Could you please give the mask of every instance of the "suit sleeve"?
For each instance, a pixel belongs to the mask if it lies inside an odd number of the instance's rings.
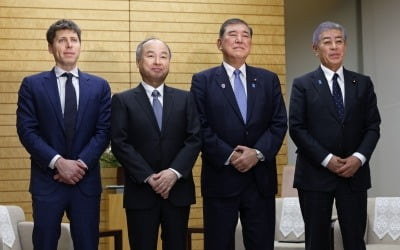
[[[366,97],[366,103],[367,105],[365,117],[365,126],[364,130],[365,132],[357,151],[365,156],[369,160],[375,148],[380,137],[380,126],[381,120],[379,112],[377,105],[377,100],[376,95],[374,91],[373,84],[369,76],[366,83],[367,84]]]
[[[143,183],[150,175],[155,174],[151,167],[129,142],[129,126],[128,113],[126,105],[124,102],[127,101],[125,97],[124,99],[120,94],[116,94],[112,96],[111,115],[111,147],[112,151],[117,159],[128,173],[128,175],[134,182],[139,183]]]
[[[192,76],[191,91],[195,100],[200,119],[201,130],[202,144],[202,152],[203,156],[207,158],[207,160],[212,161],[214,167],[220,168],[224,167],[226,160],[228,159],[234,148],[232,147],[220,138],[217,135],[212,129],[209,124],[207,116],[207,107],[206,103],[207,95],[213,93],[207,93],[206,84],[207,79],[202,75],[196,74]]]
[[[51,160],[58,152],[52,147],[43,139],[39,129],[40,127],[38,116],[36,111],[36,107],[35,100],[32,88],[32,82],[27,79],[29,78],[24,78],[24,79],[19,90],[18,96],[17,119],[16,123],[17,127],[17,132],[19,136],[21,142],[25,148],[31,156],[32,160],[39,166],[44,169],[48,167]]]
[[[307,155],[311,159],[317,163],[321,163],[330,152],[323,147],[309,132],[307,124],[308,123],[307,102],[308,97],[303,82],[299,79],[295,79],[292,86],[292,90],[290,99],[289,110],[289,132],[292,139],[296,145],[298,149],[301,149],[303,154]]]
[[[192,96],[189,92],[188,95],[186,105],[186,131],[187,137],[184,143],[182,149],[178,153],[172,163],[170,167],[176,170],[182,174],[183,178],[187,178],[192,176],[192,169],[198,156],[201,146],[200,127],[200,123],[198,115],[194,101]]]
[[[276,156],[281,148],[285,135],[287,131],[287,114],[286,109],[281,90],[280,83],[278,78],[275,74],[272,81],[272,105],[273,103],[272,111],[272,115],[268,127],[264,133],[260,137],[256,143],[253,148],[260,150],[263,154],[265,158],[266,162],[274,161]]]
[[[111,91],[108,83],[104,80],[103,80],[97,84],[100,94],[98,106],[94,108],[98,109],[97,117],[92,118],[97,119],[95,127],[95,131],[89,141],[81,151],[78,155],[78,159],[83,160],[89,168],[89,171],[92,166],[97,166],[99,159],[106,148],[109,144],[110,138],[110,125],[111,103]]]

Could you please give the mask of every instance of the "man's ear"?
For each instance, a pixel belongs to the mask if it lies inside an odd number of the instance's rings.
[[[217,41],[217,48],[220,50],[222,50],[222,42],[220,38],[218,38]]]
[[[312,49],[315,55],[315,56],[319,56],[319,52],[318,47],[317,45],[312,45]]]
[[[48,46],[48,50],[50,54],[53,54],[53,48],[52,44],[49,43]]]

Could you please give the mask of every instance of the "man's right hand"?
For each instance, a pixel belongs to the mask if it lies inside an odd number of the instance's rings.
[[[86,172],[85,171],[86,169],[83,163],[80,162],[75,160],[71,160],[65,159],[61,157],[56,161],[55,166],[58,172],[54,177],[55,180],[68,184],[74,185],[80,181],[82,179]]]
[[[327,168],[332,172],[336,174],[338,174],[339,169],[346,163],[346,160],[339,157],[335,155],[334,154],[328,163]]]

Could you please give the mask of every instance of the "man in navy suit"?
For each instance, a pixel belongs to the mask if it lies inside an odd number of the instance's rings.
[[[161,224],[162,250],[185,250],[190,205],[195,203],[195,190],[192,169],[201,148],[200,126],[195,106],[189,92],[170,87],[165,84],[165,80],[169,72],[171,53],[169,46],[159,39],[149,38],[139,44],[136,51],[136,62],[143,80],[137,87],[114,95],[112,99],[111,138],[113,152],[125,171],[124,207],[126,212],[130,248],[136,250],[156,250],[159,228]]]
[[[217,46],[223,55],[223,64],[193,75],[191,91],[195,99],[200,116],[203,143],[202,152],[202,166],[201,187],[203,199],[204,226],[205,234],[205,250],[230,250],[239,216],[243,227],[244,244],[247,250],[274,249],[275,209],[275,195],[277,191],[277,179],[276,156],[282,144],[287,128],[287,116],[279,79],[276,74],[267,70],[246,65],[245,61],[250,52],[252,39],[252,29],[245,21],[236,18],[227,20],[221,25]]]
[[[367,216],[367,189],[371,187],[369,160],[374,150],[380,136],[380,117],[372,82],[369,77],[344,69],[343,64],[346,48],[346,35],[344,27],[336,23],[330,22],[323,22],[315,30],[313,36],[313,49],[322,64],[316,70],[294,79],[290,101],[289,121],[290,135],[297,147],[297,156],[294,183],[294,187],[298,189],[299,199],[305,226],[306,250],[313,250],[329,249],[329,235],[331,222],[332,206],[335,198],[338,217],[343,237],[344,249],[349,250],[365,250],[364,236]]]
[[[19,90],[17,114],[17,129],[20,140],[31,157],[31,172],[30,191],[32,196],[33,216],[34,221],[33,238],[34,248],[40,250],[56,250],[60,235],[60,224],[65,211],[70,222],[71,232],[75,250],[97,250],[99,238],[99,221],[101,185],[99,159],[109,142],[111,94],[108,83],[103,79],[80,71],[77,67],[81,46],[81,30],[73,21],[62,19],[51,25],[47,32],[48,50],[54,57],[56,66],[50,71],[44,72],[24,78]]]

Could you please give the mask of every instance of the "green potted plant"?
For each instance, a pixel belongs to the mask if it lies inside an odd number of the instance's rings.
[[[101,167],[106,168],[117,168],[117,185],[124,185],[124,171],[121,165],[116,158],[112,152],[111,147],[112,146],[108,146],[107,148],[101,156],[100,158],[101,166]]]

